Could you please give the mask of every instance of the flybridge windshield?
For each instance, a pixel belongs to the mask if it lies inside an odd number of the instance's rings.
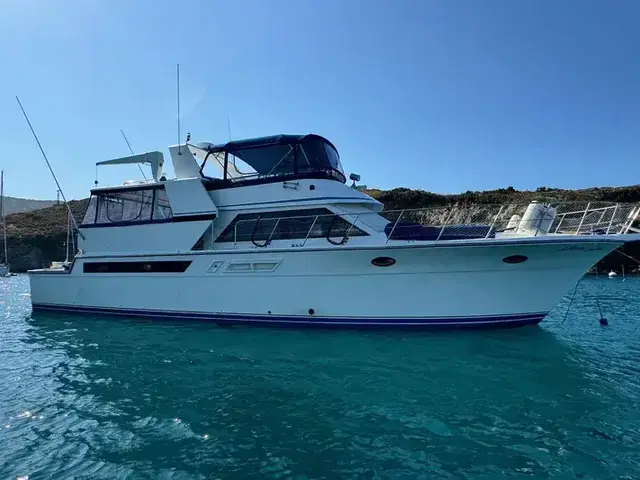
[[[345,178],[338,152],[328,140],[316,135],[279,135],[271,137],[264,137],[253,139],[230,142],[224,145],[200,144],[195,148],[197,156],[205,158],[206,162],[216,166],[221,170],[224,179],[235,180],[240,180],[253,178],[307,175],[316,172],[322,172],[344,182]],[[211,176],[209,172],[202,172],[207,176]]]

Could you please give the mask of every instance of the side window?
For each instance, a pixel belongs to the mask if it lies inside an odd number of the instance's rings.
[[[349,236],[366,236],[366,233],[343,218],[326,209],[311,209],[307,210],[270,212],[238,215],[225,229],[215,242],[240,242],[252,240],[262,242],[269,239],[274,240],[279,240],[313,238],[322,238],[328,235],[332,237],[343,237],[349,230]]]
[[[350,222],[339,216],[335,215],[319,217],[309,238],[333,237],[344,237],[349,231],[349,236],[367,236],[366,232],[354,226]]]
[[[97,223],[99,224],[112,223],[120,220],[122,212],[122,206],[116,194],[101,194],[99,197],[98,206]]]
[[[122,221],[131,222],[149,221],[151,218],[153,195],[153,190],[140,190],[136,191],[126,192],[122,194],[123,205],[122,214]]]
[[[122,196],[118,194],[114,194],[105,196],[105,204],[106,214],[108,221],[112,223],[119,222],[123,221],[124,205],[124,200]]]
[[[258,214],[242,214],[235,217],[235,218],[225,229],[222,234],[216,238],[215,242],[250,241],[258,218]],[[266,230],[265,226],[258,225],[257,229]],[[260,238],[259,234],[264,232],[256,231],[256,238]],[[270,227],[274,227],[272,223]]]
[[[172,218],[172,212],[168,197],[164,188],[156,189],[155,201],[153,211],[153,220],[166,220]]]
[[[312,213],[296,212],[296,216],[289,218],[280,218],[276,229],[272,238],[273,240],[296,239],[306,238],[308,233],[309,233],[309,238],[313,238],[311,234],[316,230],[315,226],[323,216],[328,214],[331,218],[333,215],[328,211],[321,210],[317,211],[315,209]],[[313,231],[309,232],[312,227],[313,225]],[[317,215],[320,215],[317,220],[316,217]]]
[[[149,221],[151,218],[153,190],[129,190],[117,192],[106,193],[99,196],[98,205],[97,224],[109,223],[132,222],[130,223]]]
[[[263,216],[258,219],[256,214],[252,220],[246,219],[239,222],[236,227],[237,241],[251,241],[252,237],[254,241],[263,242],[269,239],[274,228],[275,228],[278,221],[276,218],[272,218],[268,216]]]
[[[82,225],[94,224],[96,219],[96,215],[98,199],[96,195],[92,195],[91,197],[81,224]]]

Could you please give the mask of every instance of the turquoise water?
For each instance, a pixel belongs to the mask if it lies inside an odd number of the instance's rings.
[[[31,316],[27,277],[0,278],[0,480],[29,475],[29,480],[72,478],[76,479],[307,478],[451,478],[495,479],[506,478],[603,479],[640,478],[640,279],[585,279],[579,286],[570,313],[563,322],[567,299],[540,326],[500,331],[408,333],[255,329],[246,327],[224,328],[205,323],[50,315]],[[595,298],[599,298],[610,327],[600,327]]]

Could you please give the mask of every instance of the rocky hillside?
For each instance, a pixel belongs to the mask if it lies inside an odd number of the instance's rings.
[[[62,204],[29,212],[12,214],[6,217],[7,227],[7,237],[9,262],[13,272],[23,272],[29,269],[47,267],[54,261],[65,260],[67,225],[67,208]],[[75,217],[80,221],[87,207],[88,199],[69,202]]]
[[[534,191],[518,191],[511,187],[489,191],[473,192],[469,191],[462,194],[444,195],[424,191],[401,188],[386,191],[382,190],[367,190],[366,192],[383,203],[389,209],[404,209],[474,203],[487,204],[514,202],[528,202],[535,199],[544,200],[640,202],[640,185],[636,186],[596,188],[577,190],[564,190],[541,187]],[[51,207],[25,213],[12,214],[7,217],[9,254],[12,271],[22,272],[28,269],[48,266],[53,261],[64,260],[65,254],[67,211],[64,205],[55,205]],[[599,269],[615,269],[619,271],[624,264],[626,272],[639,267],[636,262],[615,251],[597,265]],[[88,199],[71,202],[71,207],[79,223],[86,208]],[[640,260],[640,242],[633,242],[625,245],[623,251]]]
[[[540,187],[535,191],[519,191],[511,187],[486,191],[470,191],[460,194],[443,195],[420,190],[413,190],[405,188],[397,188],[390,191],[371,189],[364,191],[383,203],[387,209],[419,208],[431,206],[462,204],[486,204],[525,203],[535,200],[580,201],[599,201],[631,203],[640,202],[640,185],[621,187],[599,187],[576,190],[553,189],[546,187]]]
[[[44,200],[39,200],[20,198],[5,196],[3,200],[4,206],[4,211],[6,215],[17,213],[28,212],[52,206],[56,204],[56,201]]]

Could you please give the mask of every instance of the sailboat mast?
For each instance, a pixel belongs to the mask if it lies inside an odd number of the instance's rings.
[[[3,251],[4,255],[3,259],[3,263],[8,263],[7,247],[6,230],[6,221],[4,213],[4,171],[0,171],[0,220],[2,221],[3,235]]]

